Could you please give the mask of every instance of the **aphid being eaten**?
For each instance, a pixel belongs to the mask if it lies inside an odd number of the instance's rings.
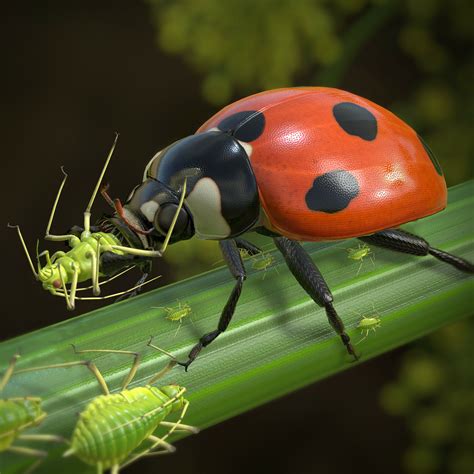
[[[112,474],[118,474],[122,468],[145,456],[175,452],[175,448],[165,440],[176,430],[198,433],[198,429],[181,423],[190,403],[184,398],[185,388],[175,384],[167,385],[159,388],[151,385],[177,364],[174,358],[167,352],[153,345],[151,338],[148,345],[171,357],[171,361],[162,371],[151,377],[146,385],[132,388],[127,388],[134,378],[139,367],[140,355],[134,352],[118,350],[83,350],[74,352],[81,354],[94,352],[131,355],[134,360],[119,392],[112,394],[103,376],[95,364],[90,361],[79,361],[38,367],[34,369],[26,369],[18,372],[47,369],[66,368],[82,365],[87,367],[95,377],[103,394],[95,397],[80,414],[70,441],[70,447],[63,456],[75,456],[85,463],[95,467],[97,474],[101,474],[109,468]],[[177,422],[169,422],[165,419],[173,412],[178,412],[179,416]],[[154,432],[160,427],[166,428],[165,434],[159,437]],[[140,449],[145,440],[151,443],[148,447]]]
[[[83,227],[74,226],[67,235],[54,235],[50,232],[58,203],[68,175],[63,171],[64,177],[56,196],[46,230],[45,240],[54,241],[66,241],[70,248],[68,252],[61,251],[55,252],[51,257],[47,249],[39,255],[38,248],[36,253],[37,269],[35,269],[19,226],[10,226],[16,229],[31,269],[36,279],[42,283],[43,288],[55,296],[59,296],[65,299],[68,309],[74,309],[76,300],[104,299],[135,294],[145,285],[160,277],[145,281],[151,268],[150,256],[160,257],[166,249],[183,204],[186,187],[186,177],[182,181],[182,195],[175,213],[169,217],[169,227],[163,239],[153,240],[152,236],[140,236],[133,232],[120,232],[118,227],[107,223],[101,228],[91,225],[91,209],[117,142],[117,135],[84,214]],[[136,286],[122,292],[100,297],[102,285],[121,275],[133,267],[138,267],[144,272]],[[78,297],[77,291],[92,289],[93,297]],[[93,281],[90,287],[78,288],[78,284],[89,280]],[[39,259],[44,256],[47,263],[42,266]],[[109,277],[105,281],[99,282],[100,277]]]
[[[373,265],[375,265],[375,262],[373,258],[373,253],[370,247],[365,243],[361,243],[355,248],[350,248],[346,249],[348,253],[348,258],[356,262],[360,262],[356,275],[359,275],[361,269],[363,264],[363,260],[367,257],[369,257]]]
[[[32,457],[37,459],[28,469],[29,474],[38,467],[47,455],[46,451],[35,449],[17,444],[16,442],[28,441],[45,442],[64,442],[63,437],[45,434],[24,434],[28,429],[40,425],[48,414],[42,409],[42,399],[39,397],[25,396],[26,397],[4,398],[0,398],[0,453],[5,452],[9,452],[21,455]],[[15,355],[11,360],[3,376],[0,380],[0,393],[4,390],[13,374],[19,355]]]
[[[178,302],[178,305],[175,307],[151,307],[157,309],[164,309],[167,314],[166,319],[173,322],[178,322],[178,326],[175,333],[174,338],[178,333],[181,327],[184,319],[188,317],[192,314],[192,309],[188,303],[184,303]],[[190,319],[191,323],[192,321],[191,317]]]

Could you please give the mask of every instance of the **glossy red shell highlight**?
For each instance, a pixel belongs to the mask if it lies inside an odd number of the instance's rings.
[[[214,128],[225,118],[237,112],[252,110],[261,111],[265,117],[265,130],[251,145],[250,161],[256,177],[261,204],[265,213],[266,227],[292,239],[312,241],[341,239],[365,235],[396,226],[436,213],[446,207],[447,193],[445,180],[437,171],[415,131],[392,113],[370,101],[348,92],[329,88],[308,87],[271,90],[242,99],[226,107],[209,119],[197,132],[201,132]],[[337,170],[348,171],[358,180],[359,191],[346,208],[332,213],[310,210],[305,199],[316,178]],[[336,121],[333,111],[334,106],[342,102],[349,102],[364,107],[377,119],[377,136],[371,141],[347,133]]]

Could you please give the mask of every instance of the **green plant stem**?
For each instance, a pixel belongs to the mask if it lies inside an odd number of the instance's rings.
[[[356,366],[327,322],[324,311],[311,301],[286,268],[281,257],[273,251],[277,264],[263,275],[248,265],[249,273],[235,316],[228,330],[203,351],[187,374],[179,367],[171,371],[159,384],[176,382],[187,387],[191,404],[186,423],[205,428],[332,374]],[[336,307],[355,343],[362,338],[356,327],[361,317],[377,313],[382,326],[355,347],[362,357],[359,363],[411,341],[453,321],[472,315],[473,278],[431,257],[420,258],[373,247],[375,264],[366,259],[358,275],[359,263],[348,260],[346,248],[358,246],[358,240],[304,244],[332,288]],[[81,359],[69,347],[72,342],[80,349],[117,349],[137,351],[144,355],[133,386],[143,383],[167,363],[166,357],[145,346],[150,335],[156,335],[155,343],[183,360],[200,335],[215,328],[221,311],[234,283],[227,269],[220,268],[120,303],[108,306],[0,344],[0,360],[4,367],[13,354],[21,352],[18,369]],[[80,366],[67,369],[52,369],[21,374],[13,377],[2,396],[40,396],[49,415],[42,426],[28,432],[51,433],[70,437],[78,414],[92,398],[100,394],[99,387],[86,368]],[[472,211],[474,204],[474,181],[450,189],[448,208],[440,214],[403,226],[408,230],[425,237],[433,246],[469,259],[474,260]],[[98,354],[94,359],[112,389],[117,390],[132,362],[127,356]],[[65,448],[54,448],[39,472],[86,472],[78,460],[58,458]],[[176,323],[166,319],[166,312],[152,306],[173,307],[177,300],[188,303],[193,311],[192,322],[186,319],[176,337]],[[2,454],[2,474],[13,473],[30,462],[19,456]],[[29,317],[20,311],[18,317]]]

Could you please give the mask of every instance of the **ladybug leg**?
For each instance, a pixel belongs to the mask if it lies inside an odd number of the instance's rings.
[[[234,239],[238,249],[242,249],[247,251],[249,255],[257,255],[262,253],[261,249],[250,242],[244,239],[237,238],[235,239]]]
[[[348,352],[356,361],[358,357],[348,335],[345,331],[344,325],[337,313],[333,305],[333,297],[329,288],[322,275],[307,252],[303,248],[300,244],[284,237],[278,237],[274,239],[275,244],[282,254],[290,270],[298,282],[314,301],[320,306],[324,307],[330,324],[340,337]]]
[[[196,359],[203,347],[207,346],[217,338],[221,333],[225,331],[230,323],[243,287],[243,283],[246,277],[245,268],[236,243],[234,239],[227,239],[219,242],[224,259],[232,275],[236,281],[235,285],[221,314],[217,329],[206,334],[201,337],[196,345],[191,349],[186,362],[177,362],[187,370],[190,364]]]
[[[432,248],[427,241],[420,237],[399,229],[387,229],[387,230],[375,233],[369,236],[361,237],[360,240],[378,246],[387,248],[396,251],[421,256],[431,255],[451,265],[464,272],[470,273],[474,273],[474,265],[466,260],[438,249]]]

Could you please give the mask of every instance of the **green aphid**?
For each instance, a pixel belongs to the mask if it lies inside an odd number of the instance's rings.
[[[356,262],[360,262],[358,270],[356,275],[359,275],[361,269],[363,264],[363,260],[368,256],[374,265],[375,263],[373,257],[373,253],[370,247],[365,243],[361,243],[355,248],[349,248],[345,250],[348,252],[348,258]]]
[[[112,474],[116,474],[124,467],[146,455],[172,453],[176,449],[165,440],[176,430],[182,430],[197,434],[198,429],[181,423],[190,403],[184,398],[185,388],[175,384],[167,385],[159,388],[151,385],[176,365],[175,359],[167,352],[153,345],[150,338],[148,345],[168,355],[172,360],[164,369],[150,379],[146,385],[129,389],[127,388],[134,378],[139,366],[140,355],[131,351],[111,350],[82,350],[75,353],[88,353],[93,352],[133,355],[134,361],[122,385],[120,392],[111,394],[105,379],[95,364],[89,361],[80,361],[39,367],[22,371],[58,368],[68,368],[80,365],[86,366],[95,377],[103,393],[92,400],[80,414],[70,441],[70,448],[62,455],[65,457],[74,455],[87,464],[95,467],[97,474],[101,474],[109,468]],[[180,412],[177,422],[164,421],[173,412]],[[160,438],[153,433],[161,426],[168,430]],[[148,448],[138,449],[145,441],[149,441]]]
[[[357,342],[359,343],[368,337],[370,331],[375,332],[377,328],[381,328],[381,321],[379,317],[374,315],[370,317],[364,317],[358,322],[357,328],[361,330],[361,334],[365,336]]]
[[[252,257],[252,265],[251,265],[254,270],[261,271],[264,273],[262,279],[264,279],[266,275],[268,269],[275,265],[276,260],[274,256],[270,253],[262,252],[253,256]]]
[[[192,314],[192,309],[188,303],[184,303],[178,302],[178,307],[152,307],[158,309],[163,309],[167,312],[166,318],[167,320],[179,323],[177,329],[175,333],[175,338],[178,332],[182,325],[184,319],[188,317]],[[191,322],[193,320],[190,318]]]
[[[35,278],[42,283],[43,288],[54,295],[65,299],[68,310],[74,310],[76,300],[90,300],[111,298],[139,291],[142,286],[156,280],[157,277],[145,282],[142,278],[137,285],[124,291],[106,296],[101,296],[101,285],[109,282],[134,267],[140,267],[145,274],[144,268],[149,268],[151,258],[162,256],[168,245],[179,211],[183,204],[183,196],[181,199],[172,223],[160,250],[136,248],[127,246],[113,232],[95,232],[91,224],[91,209],[117,142],[117,135],[113,144],[84,214],[83,228],[75,227],[68,234],[60,235],[51,234],[51,228],[58,203],[68,175],[62,169],[64,176],[55,199],[45,234],[45,240],[59,242],[66,242],[70,249],[66,252],[62,251],[55,252],[51,257],[48,250],[39,254],[37,244],[36,257],[37,263],[36,268],[30,255],[19,226],[8,226],[16,229],[30,267]],[[84,297],[77,296],[77,292],[91,289],[94,296]],[[78,284],[89,280],[93,283],[90,287],[79,288]],[[41,265],[39,257],[45,257],[46,265]],[[111,201],[104,189],[102,193],[106,199]],[[182,191],[184,197],[186,186],[186,179]],[[107,277],[105,281],[99,282],[100,277]]]
[[[31,457],[38,458],[29,468],[27,472],[33,472],[47,455],[46,451],[34,449],[27,447],[14,444],[17,441],[62,442],[63,438],[56,436],[44,434],[24,434],[22,433],[32,427],[38,426],[46,418],[47,414],[41,407],[42,399],[38,397],[25,396],[27,397],[9,398],[0,398],[0,453],[8,451],[14,453]],[[14,371],[15,365],[20,355],[15,355],[10,362],[0,382],[0,394],[7,385]]]

